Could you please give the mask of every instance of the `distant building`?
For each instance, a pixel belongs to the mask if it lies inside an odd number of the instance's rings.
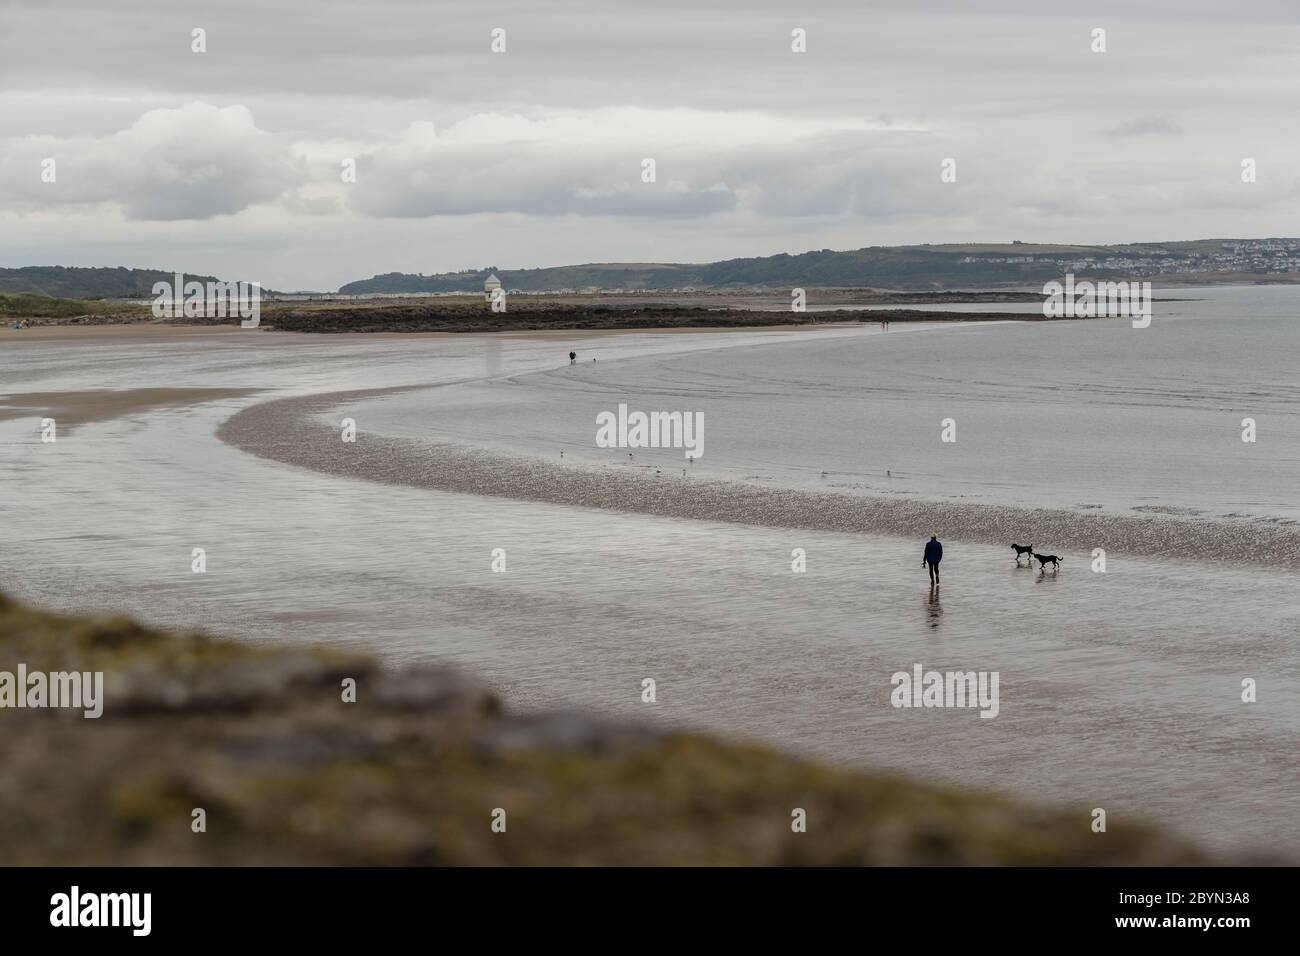
[[[484,285],[485,301],[491,302],[494,291],[499,289],[503,286],[501,280],[493,273],[485,280]]]

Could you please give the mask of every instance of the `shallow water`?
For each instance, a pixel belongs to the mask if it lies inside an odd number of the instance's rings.
[[[1092,808],[1154,820],[1221,850],[1264,845],[1299,852],[1297,574],[1214,562],[1113,558],[1105,574],[1090,573],[1085,554],[1054,576],[1013,567],[1009,548],[950,541],[941,592],[932,600],[915,540],[688,521],[431,491],[334,477],[255,458],[220,442],[212,433],[235,412],[270,397],[501,376],[565,409],[568,384],[584,395],[593,374],[556,361],[570,340],[450,338],[391,339],[249,335],[149,344],[47,342],[0,348],[0,392],[133,387],[257,387],[271,392],[85,424],[41,445],[35,418],[1,421],[0,588],[47,607],[121,609],[163,625],[196,626],[257,641],[319,640],[368,647],[398,660],[446,660],[464,664],[498,685],[515,707],[575,706],[760,738],[793,751],[1076,806],[1085,826]],[[826,356],[830,394],[852,387],[863,329],[788,334],[642,335],[571,340],[618,376],[663,366],[697,375],[701,362],[724,360],[728,382],[748,369],[769,393],[766,418],[802,421],[771,398],[790,378],[767,381],[785,354]],[[1045,327],[1111,333],[1102,323],[889,332],[893,376],[932,358],[957,382],[973,348],[984,362],[1014,362]],[[972,710],[897,710],[889,705],[890,675],[917,663],[932,668],[1000,671],[1000,715],[988,721]],[[1040,361],[1020,371],[1016,407],[1057,404]],[[409,413],[384,417],[379,402],[362,404],[358,427],[396,434],[410,425]],[[1286,380],[1270,365],[1250,384],[1287,416]],[[429,439],[456,431],[443,402],[455,385],[424,405]],[[1223,509],[1213,482],[1179,484],[1196,508]],[[1251,498],[1265,513],[1293,505],[1294,482]],[[726,458],[727,441],[711,421],[707,457]],[[1213,400],[1170,400],[1173,407],[1209,416]],[[506,416],[509,433],[481,437],[508,446],[527,430]],[[762,453],[768,462],[790,467],[784,438]],[[1116,407],[1085,389],[1082,415]],[[1259,681],[1259,703],[1239,702],[1244,677]],[[194,547],[207,549],[207,574],[189,571]],[[640,703],[644,677],[657,680],[657,703]],[[490,572],[492,549],[506,549],[507,572]],[[793,548],[806,549],[807,573],[791,573]],[[1020,419],[989,399],[994,421]],[[824,454],[858,455],[833,444]]]
[[[1270,287],[1197,290],[1181,293],[1204,301],[1158,302],[1151,327],[1134,330],[1128,320],[925,328],[895,324],[888,334],[869,324],[854,335],[804,336],[780,349],[762,347],[652,356],[610,364],[588,363],[441,390],[436,396],[411,392],[367,404],[364,413],[384,434],[494,446],[509,452],[640,470],[683,469],[680,450],[640,449],[630,462],[625,451],[595,447],[595,416],[626,403],[630,409],[703,412],[705,423],[704,455],[689,468],[693,476],[750,480],[785,487],[967,503],[1090,510],[1123,515],[1169,513],[1295,525],[1300,521],[1300,379],[1294,364],[1300,352],[1300,290]],[[1256,422],[1256,442],[1242,442],[1242,420]],[[955,441],[942,441],[944,421],[953,421]]]

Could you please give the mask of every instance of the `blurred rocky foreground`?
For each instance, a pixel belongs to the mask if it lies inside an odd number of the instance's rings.
[[[0,671],[104,671],[104,713],[98,720],[70,710],[0,709],[0,864],[1191,864],[1208,862],[1193,849],[1154,830],[1112,820],[1107,834],[1091,833],[1089,807],[1050,811],[871,773],[836,771],[761,748],[566,714],[511,716],[492,692],[451,669],[387,669],[368,657],[315,648],[276,649],[147,629],[128,619],[61,617],[25,607],[0,596]],[[206,833],[191,832],[193,808],[206,810]],[[344,678],[357,681],[357,703],[341,701]],[[807,813],[807,833],[792,833],[792,809]],[[506,833],[492,832],[495,808],[506,810]]]

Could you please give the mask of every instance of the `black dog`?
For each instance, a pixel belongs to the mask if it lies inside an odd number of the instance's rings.
[[[1032,555],[1040,561],[1040,572],[1045,572],[1046,565],[1050,563],[1054,565],[1054,573],[1059,570],[1059,564],[1062,559],[1052,555],[1036,554]]]
[[[1022,546],[1015,543],[1011,543],[1011,547],[1016,551],[1016,564],[1019,565],[1019,560],[1022,555],[1028,554],[1031,567],[1033,555],[1033,545],[1026,546]]]

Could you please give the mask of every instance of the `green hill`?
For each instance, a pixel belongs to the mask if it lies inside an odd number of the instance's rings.
[[[429,275],[390,273],[343,285],[340,294],[481,292],[484,280],[494,272],[508,289],[529,292],[600,289],[621,291],[687,289],[705,290],[810,287],[860,287],[925,290],[1015,285],[1040,285],[1067,272],[1096,277],[1206,276],[1204,281],[1222,281],[1229,277],[1273,276],[1283,280],[1300,277],[1300,239],[1216,240],[1111,245],[1009,244],[965,244],[871,247],[848,251],[825,250],[695,264],[663,263],[598,263],[525,270],[482,269]]]
[[[99,300],[64,299],[35,294],[21,293],[14,294],[0,293],[0,318],[65,318],[89,315],[108,315],[133,314],[146,308],[123,302],[106,302]]]
[[[159,281],[174,281],[174,272],[150,269],[47,266],[31,266],[15,268],[0,268],[0,293],[26,293],[61,298],[152,298],[152,286]],[[214,277],[185,273],[185,279],[204,282],[217,281]]]

